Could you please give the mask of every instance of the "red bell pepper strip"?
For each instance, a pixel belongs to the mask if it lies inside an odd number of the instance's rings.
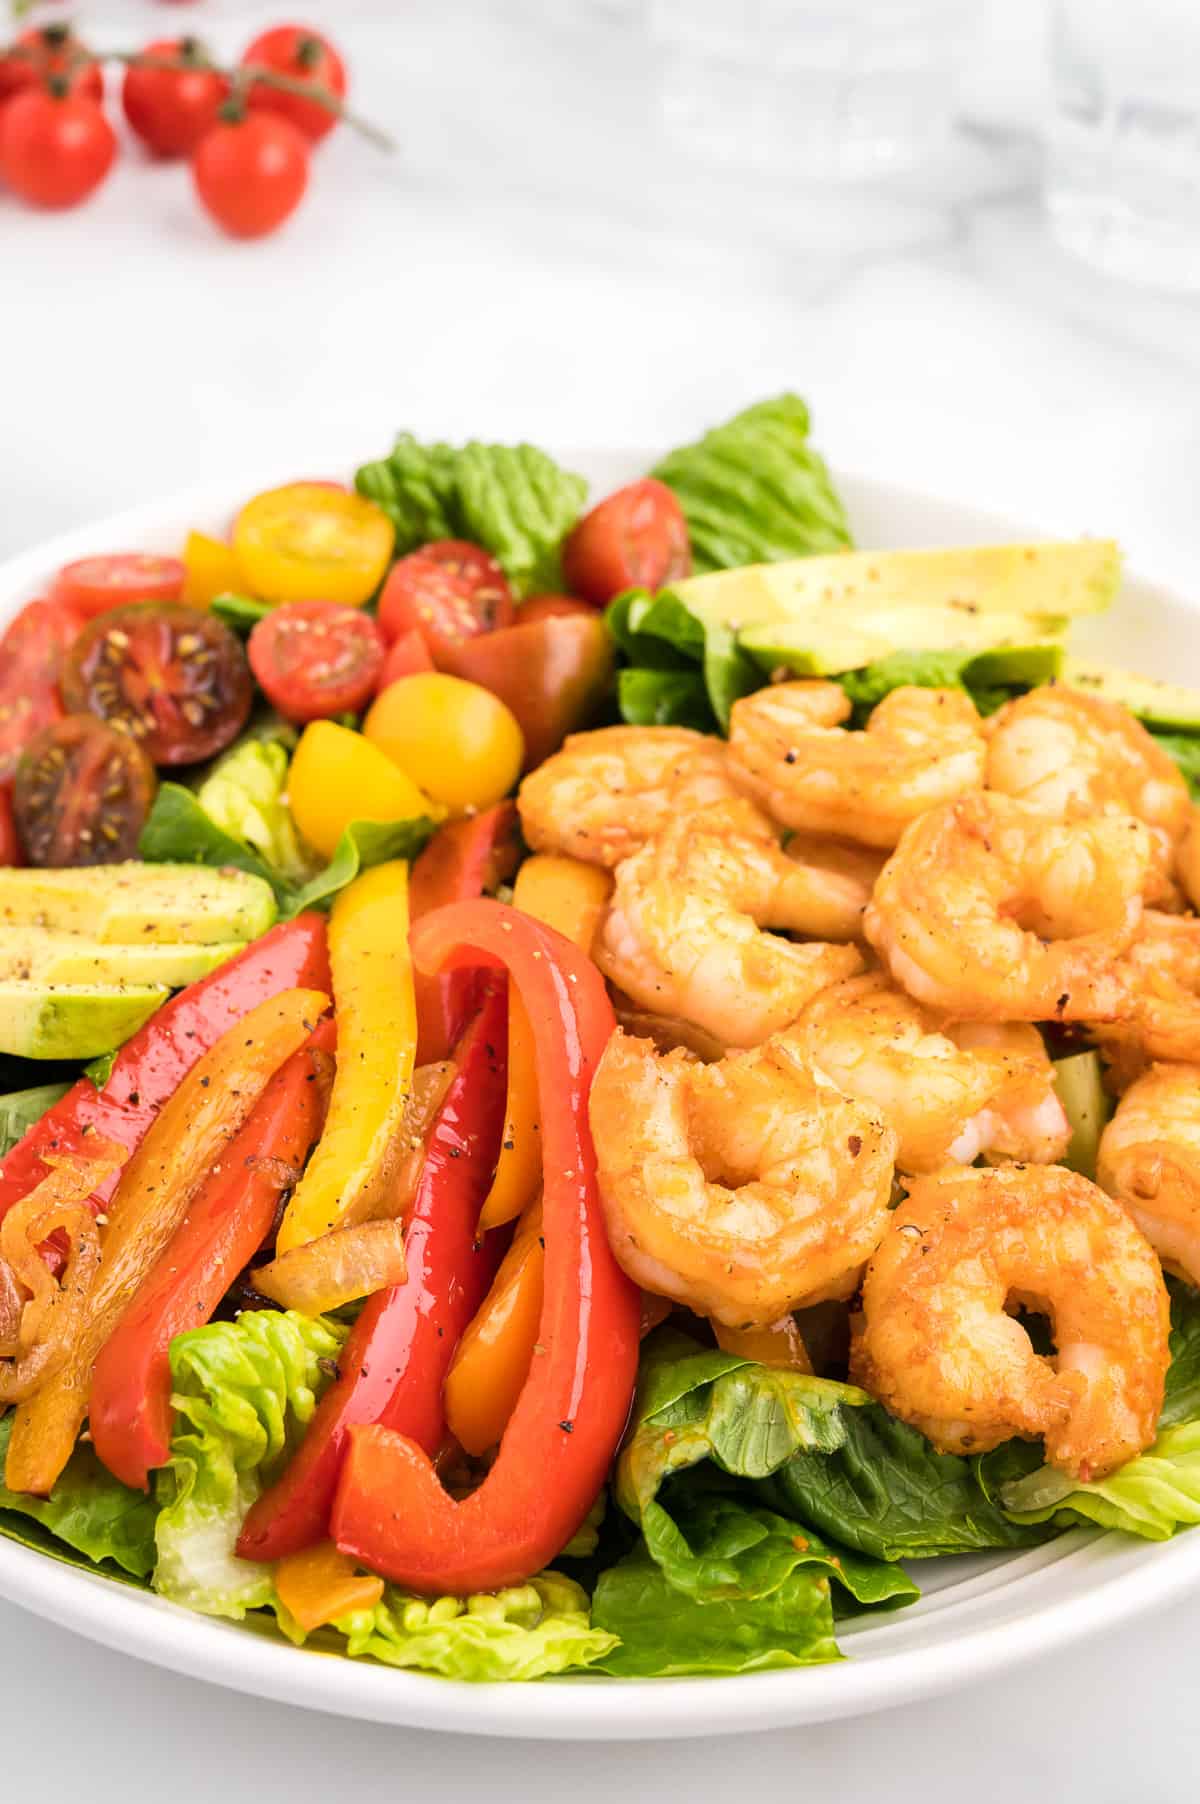
[[[414,920],[449,903],[474,899],[513,875],[518,860],[517,811],[512,801],[505,801],[475,816],[447,823],[438,830],[412,866],[409,893],[410,920]],[[415,972],[418,1031],[417,1064],[447,1059],[481,1004],[482,969],[478,967],[444,976]]]
[[[137,1148],[161,1106],[204,1052],[257,1003],[293,987],[330,990],[324,917],[308,912],[277,926],[203,979],[198,979],[166,1003],[118,1052],[108,1081],[99,1090],[86,1076],[29,1129],[0,1165],[0,1219],[46,1175],[43,1154],[86,1152],[92,1134],[116,1141],[131,1153]],[[100,1208],[115,1188],[117,1173],[94,1193],[93,1204]]]
[[[312,1054],[332,1052],[337,1041],[331,1017],[317,1027],[306,1043],[279,1069],[136,1294],[96,1360],[89,1403],[89,1424],[97,1455],[116,1477],[133,1488],[148,1489],[148,1473],[168,1461],[171,1427],[169,1347],[174,1335],[207,1322],[225,1293],[271,1232],[281,1189],[278,1173],[262,1161],[278,1161],[299,1171],[321,1130],[328,1094]]]
[[[542,1110],[545,1262],[544,1302],[531,1369],[485,1482],[459,1503],[443,1488],[424,1448],[387,1425],[353,1427],[330,1522],[337,1547],[384,1577],[423,1594],[470,1594],[522,1582],[554,1558],[582,1523],[606,1476],[625,1425],[633,1392],[638,1358],[640,1295],[612,1256],[605,1230],[588,1117],[588,1096],[593,1073],[615,1024],[604,981],[588,957],[552,928],[491,900],[449,907],[421,922],[412,936],[414,960],[430,970],[461,968],[487,953],[505,963],[532,1025]]]
[[[237,1549],[243,1558],[272,1561],[325,1537],[338,1475],[352,1424],[383,1422],[434,1454],[445,1437],[442,1384],[459,1339],[490,1287],[507,1237],[492,1233],[478,1246],[475,1239],[479,1210],[494,1173],[505,1111],[506,991],[502,977],[488,985],[483,1007],[455,1052],[456,1073],[435,1120],[406,1231],[407,1279],[369,1299],[339,1359],[339,1378],[324,1396],[294,1459],[278,1481],[255,1502],[243,1526]]]

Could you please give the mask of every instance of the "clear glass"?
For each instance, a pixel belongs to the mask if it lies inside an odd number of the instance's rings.
[[[1046,205],[1055,234],[1065,247],[1107,272],[1147,286],[1200,290],[1200,0],[1054,0],[1052,45],[1054,102],[1047,147]]]

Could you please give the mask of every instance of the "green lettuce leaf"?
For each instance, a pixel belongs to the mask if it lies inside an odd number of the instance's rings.
[[[248,1509],[295,1448],[329,1379],[346,1331],[327,1320],[271,1310],[244,1312],[234,1321],[213,1322],[175,1337],[170,1349],[175,1421],[169,1464],[158,1474],[157,1565],[153,1582],[160,1594],[200,1612],[241,1619],[248,1610],[272,1605],[275,1596],[271,1566],[239,1560],[233,1548]]]
[[[638,668],[625,668],[618,672],[618,704],[622,719],[630,724],[642,726],[663,725],[685,726],[703,732],[715,731],[715,720],[701,672]]]
[[[400,434],[389,457],[360,467],[356,477],[357,489],[384,509],[396,529],[396,553],[401,556],[433,538],[465,538],[486,547],[501,564],[518,595],[552,590],[561,586],[560,545],[580,514],[588,490],[584,479],[560,468],[547,454],[530,445],[504,446],[472,441],[457,449],[444,443],[422,444],[409,434]]]
[[[145,1579],[155,1564],[154,1524],[158,1505],[147,1495],[124,1486],[105,1469],[88,1443],[78,1445],[48,1498],[11,1492],[0,1482],[0,1533],[75,1564],[100,1565],[111,1573],[113,1568],[136,1579]],[[14,1418],[11,1413],[0,1421],[0,1473],[4,1467]],[[39,1525],[32,1533],[26,1530],[29,1523]]]
[[[274,611],[276,604],[236,593],[228,592],[215,596],[210,604],[210,611],[227,626],[244,635],[248,634],[258,622]]]
[[[285,885],[300,886],[314,875],[314,859],[301,845],[286,798],[289,757],[287,748],[277,740],[245,739],[220,758],[197,792],[196,801],[217,829],[253,852]]]
[[[1155,731],[1152,735],[1174,761],[1187,781],[1193,800],[1200,800],[1200,735]]]
[[[846,516],[825,463],[809,444],[809,412],[797,395],[787,393],[751,406],[692,444],[670,453],[651,473],[675,491],[687,520],[696,574],[842,549],[853,544]]]
[[[660,620],[661,630],[646,632],[640,629],[640,622],[653,611],[656,598],[648,590],[635,588],[623,592],[610,602],[604,614],[605,623],[618,650],[630,665],[658,671],[692,671],[703,652],[703,634],[693,616],[684,608],[674,609],[673,618]],[[678,645],[672,641],[671,632],[682,632],[685,636]]]
[[[72,1086],[66,1082],[56,1082],[37,1086],[0,1095],[0,1159],[7,1155],[29,1128],[45,1114]]]

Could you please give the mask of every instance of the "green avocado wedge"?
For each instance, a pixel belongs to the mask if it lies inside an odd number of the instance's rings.
[[[30,1059],[88,1060],[114,1049],[136,1032],[170,994],[166,985],[124,984],[51,984],[4,978],[0,983],[0,1052]]]
[[[264,880],[238,870],[133,862],[56,870],[0,868],[0,926],[35,926],[80,935],[95,943],[145,946],[162,943],[205,946],[257,938],[273,925],[278,910],[270,887]]]
[[[960,653],[963,665],[979,654],[991,654],[986,673],[977,680],[991,682],[1022,681],[1027,670],[1057,667],[1065,621],[1060,617],[999,613],[974,613],[953,607],[924,607],[863,610],[851,621],[838,619],[828,612],[813,613],[794,620],[751,624],[738,632],[737,645],[769,673],[783,668],[800,677],[832,676],[863,668],[899,653]]]
[[[1094,1181],[1100,1137],[1112,1111],[1111,1100],[1103,1085],[1103,1073],[1099,1054],[1090,1050],[1055,1061],[1053,1068],[1055,1089],[1070,1124],[1072,1137],[1062,1162],[1069,1168]]]
[[[81,934],[63,933],[43,928],[0,925],[0,979],[21,979],[45,983],[100,985],[118,984],[183,986],[203,977],[242,949],[243,942],[234,940],[203,944],[127,944],[95,942]]]
[[[1200,691],[1089,660],[1067,658],[1061,680],[1070,687],[1123,705],[1144,722],[1150,725],[1194,731],[1200,730]]]

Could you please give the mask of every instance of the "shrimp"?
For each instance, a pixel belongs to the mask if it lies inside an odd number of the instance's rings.
[[[873,1110],[844,1096],[808,1068],[788,1042],[779,1038],[705,1066],[680,1049],[661,1056],[652,1043],[616,1031],[598,1066],[590,1096],[590,1117],[609,1237],[617,1260],[635,1281],[734,1328],[775,1323],[796,1306],[852,1293],[862,1266],[881,1239],[887,1220],[896,1137]]]
[[[895,980],[920,1001],[965,1019],[1011,1021],[1090,1021],[1116,1018],[1126,994],[1114,964],[1134,936],[1142,916],[1142,895],[1151,851],[1149,829],[1128,815],[1099,815],[1060,824],[1005,796],[981,793],[944,805],[911,824],[880,876],[864,919],[864,932]]]
[[[1200,908],[1200,807],[1193,805],[1190,810],[1188,820],[1177,850],[1177,875],[1189,902],[1195,908]]]
[[[741,798],[677,819],[617,868],[613,900],[591,951],[604,974],[639,1006],[694,1024],[726,1046],[752,1046],[791,1022],[821,987],[861,969],[862,959],[856,948],[816,942],[798,945],[762,928],[802,929],[820,918],[813,908],[813,887],[805,867],[794,865],[779,848],[769,824],[753,806]]]
[[[780,823],[796,829],[838,835],[876,846],[894,847],[907,823],[933,807],[981,785],[987,752],[981,722],[972,700],[962,691],[899,687],[877,705],[864,733],[843,729],[851,706],[840,685],[826,682],[788,682],[763,689],[734,703],[730,722],[729,767],[731,776]]]
[[[523,780],[517,799],[524,838],[535,851],[562,853],[611,868],[634,852],[672,818],[736,794],[726,772],[726,750],[721,740],[685,728],[616,726],[572,735],[559,750]]]
[[[1155,1064],[1127,1090],[1101,1137],[1097,1161],[1097,1182],[1123,1205],[1157,1253],[1164,1266],[1194,1284],[1200,1283],[1200,1068],[1177,1064]]]
[[[1122,1208],[1085,1178],[1061,1168],[1016,1165],[987,1169],[961,1168],[914,1180],[893,1218],[863,1282],[863,1325],[852,1352],[851,1375],[896,1415],[923,1431],[942,1452],[983,1452],[1011,1436],[1044,1437],[1049,1463],[1082,1480],[1104,1476],[1154,1440],[1168,1362],[1169,1306],[1161,1271],[1153,1250]],[[1050,1317],[1056,1357],[1038,1357],[1023,1327],[1006,1311],[1017,1303]]]
[[[1069,1122],[1053,1088],[1053,1068],[1036,1028],[1019,1024],[941,1024],[933,1015],[876,970],[829,987],[809,1004],[787,1038],[844,1093],[879,1109],[898,1136],[897,1169],[906,1172],[929,1172],[950,1161],[969,1164],[980,1155],[1021,1158],[1050,1163],[1062,1157],[1070,1140]]]
[[[1172,875],[1175,847],[1187,828],[1191,808],[1187,786],[1175,762],[1124,705],[1063,686],[1043,686],[1006,704],[985,725],[988,743],[986,784],[989,789],[1014,797],[1058,819],[1111,810],[1132,815],[1150,826],[1155,848],[1147,900],[1170,901],[1175,895]]]
[[[1127,1073],[1136,1059],[1200,1062],[1200,917],[1181,917],[1147,909],[1133,940],[1113,968],[1123,996],[1114,1021],[1097,1027],[1094,1032],[1104,1047],[1118,1049],[1118,1061]]]

